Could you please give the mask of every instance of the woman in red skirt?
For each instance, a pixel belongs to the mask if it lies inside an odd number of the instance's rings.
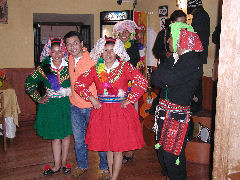
[[[147,80],[142,76],[140,72],[129,63],[128,64],[129,57],[125,51],[123,43],[118,38],[117,40],[110,38],[100,38],[91,53],[91,57],[98,62],[97,64],[88,71],[79,77],[75,85],[75,91],[83,98],[87,101],[90,101],[94,107],[91,113],[85,141],[88,146],[88,149],[95,151],[106,151],[110,174],[111,174],[111,180],[116,180],[120,171],[122,162],[122,152],[131,150],[140,149],[143,147],[144,143],[141,124],[140,125],[139,116],[133,105],[143,94],[146,90],[147,86]],[[88,90],[88,87],[93,83],[95,83],[98,93],[98,99],[94,98]],[[128,82],[130,79],[133,83],[130,91],[128,88]]]

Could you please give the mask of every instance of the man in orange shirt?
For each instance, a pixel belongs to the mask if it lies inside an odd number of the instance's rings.
[[[85,142],[85,137],[92,105],[90,102],[87,102],[78,95],[74,90],[74,86],[75,82],[79,76],[88,70],[96,64],[90,57],[90,55],[86,48],[83,45],[83,39],[79,32],[71,31],[65,35],[64,38],[67,50],[69,54],[68,60],[69,64],[69,72],[71,84],[71,93],[69,97],[71,104],[71,117],[72,129],[74,137],[75,143],[75,153],[78,167],[74,170],[72,175],[75,177],[79,177],[80,176],[87,171],[89,165],[88,158],[87,146]],[[103,172],[103,179],[107,179],[110,177],[106,158],[106,152],[99,152],[100,162],[99,167]],[[92,94],[97,98],[97,92],[94,83],[89,89]]]

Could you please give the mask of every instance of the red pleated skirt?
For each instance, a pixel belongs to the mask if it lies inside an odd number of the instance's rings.
[[[122,108],[120,103],[102,103],[102,107],[99,109],[92,109],[90,117],[85,141],[87,145],[89,150],[98,151],[109,151],[120,152],[138,149],[140,149],[144,146],[144,142],[142,130],[142,126],[140,122],[138,113],[132,104],[128,104],[127,108]]]

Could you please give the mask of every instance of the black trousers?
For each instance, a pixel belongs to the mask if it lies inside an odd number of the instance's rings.
[[[168,176],[170,180],[185,180],[187,176],[186,166],[185,149],[186,143],[184,143],[184,145],[182,148],[180,155],[178,156],[175,155],[168,152],[167,152],[161,148],[158,151],[158,159],[161,165],[162,169],[162,173],[164,176]],[[179,165],[176,165],[176,160],[179,156],[180,163]]]

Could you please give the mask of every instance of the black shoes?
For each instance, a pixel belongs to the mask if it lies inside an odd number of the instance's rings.
[[[58,170],[54,171],[50,168],[50,165],[46,165],[45,168],[45,169],[43,173],[44,176],[52,175],[56,173],[60,172],[61,168],[61,166]]]

